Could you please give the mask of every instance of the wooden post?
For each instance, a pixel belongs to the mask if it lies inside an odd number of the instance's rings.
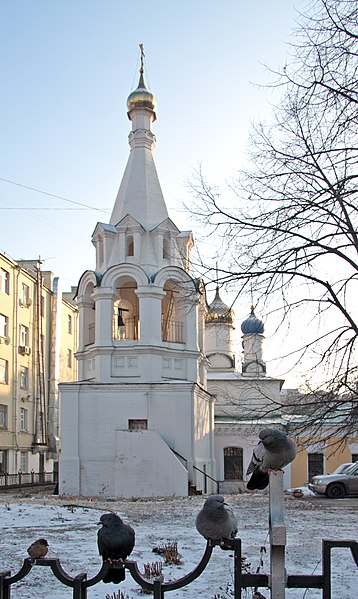
[[[270,541],[270,556],[271,582],[270,586],[271,590],[271,599],[285,599],[286,578],[285,559],[286,533],[286,528],[284,522],[283,489],[283,471],[275,471],[269,474],[270,483],[269,484],[269,519]]]

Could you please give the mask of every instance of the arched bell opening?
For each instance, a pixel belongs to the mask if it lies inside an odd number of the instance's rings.
[[[186,322],[184,304],[183,290],[177,282],[169,279],[164,286],[165,295],[162,301],[162,340],[166,342],[181,343],[185,343],[186,331]]]
[[[127,277],[121,277],[116,283],[115,297],[113,304],[113,341],[139,340],[139,301],[136,294],[137,284],[134,279]]]
[[[94,288],[93,283],[88,283],[84,291],[83,297],[81,302],[83,307],[82,311],[83,323],[83,330],[84,334],[83,345],[92,345],[95,341],[95,304],[92,296]]]

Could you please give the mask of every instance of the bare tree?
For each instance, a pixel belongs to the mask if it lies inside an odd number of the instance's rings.
[[[238,295],[253,289],[259,301],[281,312],[281,322],[288,322],[294,313],[310,315],[311,323],[306,332],[306,342],[298,349],[297,360],[309,354],[312,366],[321,371],[322,383],[309,388],[301,402],[307,417],[301,427],[320,427],[324,421],[347,437],[357,431],[358,393],[357,383],[358,367],[357,354],[358,224],[358,4],[355,0],[315,0],[310,5],[309,16],[301,16],[290,60],[278,75],[275,85],[282,87],[282,95],[270,125],[258,124],[252,132],[249,169],[239,173],[229,192],[223,193],[210,185],[200,173],[192,185],[196,198],[194,210],[201,221],[222,237],[223,259],[219,261],[219,279],[222,284],[235,285]],[[208,268],[204,275],[211,276]]]

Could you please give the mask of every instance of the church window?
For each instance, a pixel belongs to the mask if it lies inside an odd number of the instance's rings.
[[[224,480],[243,480],[243,449],[240,447],[224,447]]]
[[[170,240],[169,236],[165,236],[163,239],[163,258],[165,259],[169,259],[170,257]]]
[[[133,237],[132,235],[128,235],[126,239],[126,255],[129,256],[134,256],[134,242]]]

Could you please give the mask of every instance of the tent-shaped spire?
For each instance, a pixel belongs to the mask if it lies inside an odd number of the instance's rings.
[[[154,95],[147,89],[144,78],[144,55],[143,46],[141,43],[141,61],[140,76],[138,86],[129,96],[127,102],[128,116],[132,123],[132,130],[129,136],[130,154],[109,223],[114,226],[128,214],[136,220],[148,231],[152,229],[168,218],[168,214],[156,169],[153,157],[153,151],[155,144],[155,137],[151,130],[151,124],[156,118],[155,107],[156,107]]]

